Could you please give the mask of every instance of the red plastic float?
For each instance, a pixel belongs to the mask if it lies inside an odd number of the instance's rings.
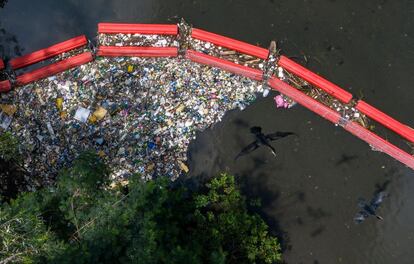
[[[295,101],[326,119],[336,124],[340,124],[346,130],[368,143],[375,149],[387,154],[411,168],[414,169],[414,157],[396,146],[356,123],[342,118],[340,114],[277,78],[273,77],[268,80],[269,85],[274,89],[291,98]],[[343,102],[348,104],[352,99],[352,94],[284,56],[281,56],[278,64],[286,70],[302,78]],[[93,57],[89,51],[81,54],[21,75],[17,76],[16,85],[24,85],[92,61]],[[267,49],[259,47],[233,39],[199,29],[193,28],[191,37],[197,39],[263,59],[267,59],[269,53]],[[21,68],[52,57],[87,44],[86,37],[82,35],[72,39],[9,61],[13,69]],[[178,35],[178,26],[161,24],[131,24],[109,23],[98,23],[98,33],[114,34],[118,33],[172,35]],[[259,81],[263,81],[263,72],[255,69],[192,50],[187,50],[185,57],[195,62],[215,67]],[[178,56],[178,47],[134,47],[100,46],[96,55],[113,57],[118,56],[157,57]],[[414,143],[414,130],[394,119],[363,101],[358,101],[356,108],[363,113]],[[7,92],[12,88],[9,80],[0,81],[0,92]],[[0,69],[4,69],[4,63],[0,59]]]
[[[86,52],[79,55],[74,56],[64,60],[51,64],[24,74],[17,76],[16,81],[17,85],[25,85],[32,82],[57,74],[64,71],[81,65],[92,61],[93,57],[90,52]]]
[[[10,60],[10,65],[14,70],[28,66],[36,63],[50,58],[60,54],[86,45],[87,43],[87,39],[85,35],[81,35],[57,44],[51,46],[47,48],[39,50],[29,54],[19,57]]]
[[[267,59],[270,52],[266,49],[250,44],[237,40],[199,29],[193,27],[191,37],[204,41],[213,43],[213,44],[238,51],[239,52],[253,56],[263,59]]]
[[[270,87],[271,87],[283,94],[291,98],[295,101],[312,111],[324,118],[336,124],[341,120],[340,114],[335,111],[312,98],[307,95],[275,77],[271,77],[268,82]]]
[[[140,47],[132,46],[134,47],[126,46],[121,47],[115,46],[100,46],[97,52],[97,56],[105,56],[112,57],[123,56],[146,57],[174,57],[178,56],[178,48],[174,47]]]
[[[414,156],[409,154],[387,141],[375,134],[365,128],[354,122],[348,122],[344,127],[344,129],[361,139],[368,143],[375,150],[380,151],[385,153],[404,164],[410,168],[414,170]]]
[[[0,93],[5,92],[7,92],[11,90],[11,84],[9,80],[3,80],[5,81],[0,81]]]
[[[279,62],[278,60],[278,65],[290,72],[296,75],[314,85],[341,101],[345,103],[349,103],[352,98],[352,94],[344,90],[338,86],[309,70],[297,63],[284,56],[281,56]]]
[[[213,67],[217,67],[230,72],[247,77],[253,79],[260,82],[263,78],[263,73],[262,71],[245,66],[241,65],[225,60],[198,52],[191,50],[187,50],[185,57],[197,63],[205,64]]]
[[[109,34],[114,34],[119,33],[130,34],[128,33],[135,34],[135,33],[142,34],[147,34],[170,35],[178,35],[178,25],[162,24],[135,24],[113,23],[98,23],[98,33]]]
[[[291,98],[295,101],[312,111],[330,121],[336,124],[340,123],[341,120],[343,128],[371,145],[374,149],[385,153],[413,169],[414,169],[414,157],[387,141],[361,126],[358,123],[342,119],[338,113],[315,100],[280,80],[274,77],[271,77],[268,82],[271,87]]]
[[[395,132],[405,138],[412,142],[414,142],[414,130],[411,128],[403,124],[389,116],[372,106],[365,102],[361,100],[359,100],[356,106],[356,110],[357,109],[368,116],[369,117]]]
[[[0,59],[0,70],[4,69],[5,66],[3,61],[4,60]]]

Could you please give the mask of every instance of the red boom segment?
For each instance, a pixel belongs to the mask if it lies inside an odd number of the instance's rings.
[[[406,165],[412,169],[414,169],[414,157],[387,141],[375,134],[354,122],[348,122],[344,127],[344,129],[371,145],[374,149],[385,153],[397,160]]]
[[[292,73],[307,81],[312,84],[318,87],[339,100],[345,103],[349,103],[352,98],[352,94],[344,90],[338,86],[325,79],[295,62],[284,56],[281,56],[279,62],[278,61],[279,66]]]
[[[245,66],[241,65],[225,60],[198,52],[191,50],[187,50],[185,57],[197,63],[203,64],[214,67],[217,67],[230,72],[250,78],[259,81],[261,81],[263,77],[262,71],[258,70]]]
[[[4,60],[0,59],[0,70],[4,69],[5,66],[3,61]]]
[[[36,63],[50,58],[60,54],[86,45],[87,43],[87,39],[85,35],[79,36],[60,43],[56,44],[44,49],[10,60],[10,65],[14,70],[28,66]]]
[[[135,24],[113,23],[98,23],[98,33],[109,34],[115,34],[120,33],[129,34],[127,33],[136,34],[134,33],[142,34],[146,34],[169,35],[178,35],[178,25],[160,24]]]
[[[97,56],[104,56],[113,57],[122,56],[145,57],[174,57],[178,56],[178,48],[174,47],[130,47],[126,46],[122,47],[114,46],[102,46],[98,48]]]
[[[414,142],[414,130],[411,128],[403,124],[389,116],[372,106],[361,100],[359,100],[356,106],[356,110],[357,109],[368,116],[369,117],[402,136],[412,142]]]
[[[11,90],[11,84],[9,80],[3,80],[5,81],[0,81],[0,93],[5,92],[7,92]]]
[[[93,60],[93,56],[90,52],[86,52],[81,54],[46,66],[18,76],[17,75],[16,81],[17,85],[25,85],[32,82],[45,78],[49,76],[57,74],[64,71],[81,65],[89,62]]]
[[[199,29],[193,27],[191,36],[196,39],[202,40],[203,41],[210,42],[216,45],[235,50],[242,53],[257,57],[263,59],[267,59],[270,52],[266,49],[256,46],[237,40]]]
[[[346,120],[344,123],[344,129],[371,145],[375,149],[383,152],[413,169],[414,169],[414,157],[387,141],[361,126],[358,123]],[[269,85],[273,88],[284,94],[314,112],[334,123],[338,123],[341,119],[340,115],[336,112],[303,93],[276,78],[272,77],[269,81]]]
[[[312,111],[324,118],[336,124],[338,123],[341,118],[340,114],[319,102],[300,91],[296,89],[284,82],[275,77],[271,77],[268,82],[271,87],[285,95],[291,98],[295,101]]]

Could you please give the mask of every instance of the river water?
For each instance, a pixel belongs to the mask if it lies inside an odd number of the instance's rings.
[[[414,172],[383,154],[373,151],[363,142],[305,109],[299,106],[286,110],[275,109],[271,95],[258,101],[243,111],[233,111],[227,114],[222,122],[200,134],[190,147],[189,162],[191,171],[189,178],[196,180],[207,178],[223,171],[236,175],[247,195],[261,198],[263,207],[259,212],[266,218],[275,234],[282,238],[285,263],[342,263],[363,264],[414,263]],[[277,39],[284,54],[297,57],[310,68],[319,73],[401,121],[414,126],[413,106],[414,98],[414,2],[410,0],[389,1],[385,0],[343,0],[263,0],[156,1],[100,1],[54,0],[36,1],[10,0],[0,12],[0,56],[9,58],[21,53],[27,53],[80,34],[87,34],[92,40],[95,36],[97,22],[175,23],[180,16],[200,28],[266,47],[271,40]],[[293,131],[299,135],[274,142],[278,154],[276,158],[265,149],[261,149],[234,162],[234,157],[241,148],[254,140],[249,131],[250,126],[261,126],[266,134],[276,131]],[[384,218],[383,222],[371,218],[358,226],[351,219],[358,212],[357,199],[361,197],[368,199],[380,188],[385,186],[389,196],[378,211]],[[383,132],[384,137],[392,136]]]

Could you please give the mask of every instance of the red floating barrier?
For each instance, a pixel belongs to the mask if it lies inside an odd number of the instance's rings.
[[[111,34],[121,33],[128,34],[146,34],[169,35],[178,35],[178,25],[162,24],[135,24],[113,23],[98,23],[98,33]]]
[[[356,110],[357,109],[368,116],[369,117],[383,125],[393,131],[410,141],[414,143],[414,130],[411,128],[403,124],[389,116],[372,106],[361,100],[359,100],[356,106]]]
[[[340,114],[319,102],[300,91],[296,89],[284,82],[275,77],[271,77],[268,82],[271,87],[283,94],[291,98],[298,103],[319,115],[324,118],[336,124],[338,124],[341,119]]]
[[[80,36],[76,37],[54,45],[44,49],[36,51],[32,53],[16,58],[10,60],[10,65],[14,70],[28,66],[55,56],[68,51],[87,45],[87,39],[85,35]]]
[[[2,59],[0,59],[0,70],[4,69],[5,67],[4,63]]]
[[[86,52],[79,55],[74,56],[64,60],[51,64],[24,74],[17,76],[16,81],[17,85],[25,85],[32,82],[45,78],[49,76],[57,74],[64,71],[81,65],[92,61],[93,59],[92,53]]]
[[[269,81],[269,85],[283,94],[291,98],[295,101],[326,119],[336,124],[343,120],[343,124],[344,129],[371,145],[374,149],[385,153],[406,165],[412,169],[414,169],[414,157],[387,141],[355,122],[344,120],[341,117],[338,113],[313,99],[305,94],[287,84],[272,76]]]
[[[11,90],[11,84],[9,80],[3,80],[5,81],[0,81],[0,93],[5,92],[7,92]]]
[[[132,46],[134,47],[128,46],[121,47],[115,46],[100,46],[97,53],[97,56],[104,56],[113,57],[122,56],[145,57],[174,57],[178,56],[178,47],[140,47]]]
[[[234,39],[213,33],[199,29],[193,27],[191,36],[196,39],[208,42],[230,49],[235,50],[239,52],[253,56],[263,59],[267,59],[270,52],[266,49],[250,44]]]
[[[203,64],[214,67],[217,67],[230,72],[250,78],[259,81],[263,80],[263,75],[262,71],[245,66],[241,65],[225,60],[198,52],[191,50],[187,50],[185,57],[197,63]]]
[[[325,79],[313,72],[300,65],[295,62],[284,56],[281,56],[278,65],[290,72],[296,75],[314,85],[341,101],[345,103],[349,103],[352,98],[352,94],[344,90],[338,86]]]
[[[344,127],[344,129],[366,142],[377,151],[380,151],[385,153],[404,164],[410,168],[414,170],[414,156],[411,155],[375,134],[365,128],[354,122],[348,122]]]

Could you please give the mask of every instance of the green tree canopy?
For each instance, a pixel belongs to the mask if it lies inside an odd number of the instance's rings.
[[[21,195],[9,204],[1,204],[0,213],[0,263],[175,263],[274,263],[280,260],[280,247],[277,239],[268,233],[268,225],[256,214],[251,213],[247,210],[245,197],[241,194],[232,176],[224,174],[212,179],[202,189],[191,192],[184,187],[171,187],[169,179],[163,178],[145,182],[137,175],[131,178],[127,186],[109,186],[109,171],[106,165],[93,153],[88,152],[83,154],[74,162],[72,167],[61,172],[56,187]]]

